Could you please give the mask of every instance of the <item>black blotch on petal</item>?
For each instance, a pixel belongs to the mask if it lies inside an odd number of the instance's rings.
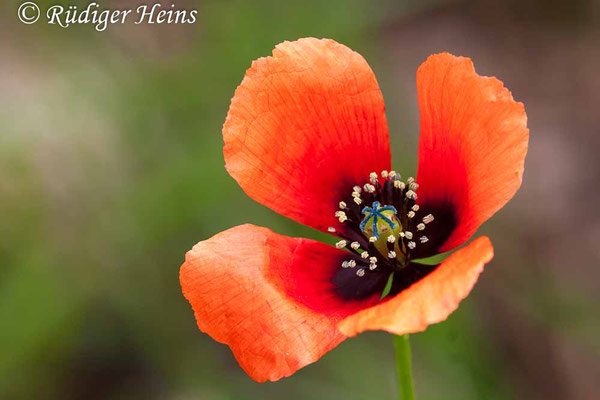
[[[342,268],[341,266],[334,276],[332,280],[335,286],[337,294],[347,300],[363,300],[377,293],[381,294],[385,287],[390,271],[369,271],[368,266],[362,267],[358,266],[351,268]],[[365,269],[365,275],[361,277],[355,273],[361,268]]]
[[[399,271],[395,272],[390,292],[388,296],[394,296],[404,290],[405,290],[435,270],[439,265],[428,265],[413,263],[409,263],[408,265]]]
[[[420,223],[423,217],[430,214],[434,215],[434,221],[426,225],[425,231],[414,231],[415,236],[416,248],[410,251],[410,259],[418,259],[433,256],[439,253],[439,249],[443,243],[447,240],[457,225],[456,208],[451,202],[440,202],[438,203],[432,203],[425,205],[421,205],[414,224]],[[420,243],[419,238],[424,235],[429,239],[426,243]]]

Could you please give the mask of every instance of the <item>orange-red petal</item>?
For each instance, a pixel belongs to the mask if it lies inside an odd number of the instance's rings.
[[[387,301],[361,311],[342,320],[339,324],[339,328],[345,335],[352,336],[367,330],[384,330],[398,335],[423,331],[429,325],[443,321],[457,308],[460,301],[467,296],[483,270],[484,264],[490,261],[493,256],[493,248],[488,238],[484,236],[475,240],[467,246],[458,250],[449,257],[432,272],[408,288]]]
[[[199,328],[220,342],[227,344],[244,370],[256,381],[275,380],[290,375],[300,368],[319,359],[323,355],[346,338],[337,329],[337,322],[357,310],[376,303],[377,296],[359,301],[345,301],[337,295],[331,279],[348,253],[315,241],[278,235],[268,229],[251,225],[242,225],[220,233],[207,240],[200,242],[188,253],[180,271],[180,281],[184,295],[192,305]]]
[[[224,154],[227,170],[251,198],[285,216],[320,230],[325,230],[336,222],[333,216],[339,201],[350,195],[353,186],[368,182],[369,172],[390,169],[389,139],[383,98],[374,74],[362,56],[343,45],[328,39],[305,38],[292,42],[284,42],[276,46],[272,56],[259,59],[253,62],[235,93],[223,128]]]
[[[421,186],[418,192],[421,207],[442,213],[445,220],[454,225],[454,229],[439,246],[440,251],[449,250],[465,242],[480,225],[508,202],[520,186],[528,144],[527,117],[522,103],[514,101],[510,92],[497,78],[480,76],[475,71],[470,59],[444,53],[430,56],[418,69],[417,76],[420,116],[419,164],[417,180]]]

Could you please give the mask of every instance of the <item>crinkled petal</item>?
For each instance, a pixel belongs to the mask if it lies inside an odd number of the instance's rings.
[[[251,198],[281,214],[301,223],[323,231],[337,222],[333,215],[340,200],[350,195],[353,186],[368,182],[370,172],[390,168],[389,138],[383,98],[374,75],[364,58],[344,45],[328,39],[305,38],[292,42],[284,42],[276,46],[272,56],[255,60],[234,95],[223,129],[225,162],[227,170]]]
[[[484,268],[484,264],[490,261],[493,256],[493,248],[488,238],[484,236],[475,240],[465,247],[458,250],[437,267],[434,271],[388,300],[358,312],[342,320],[339,324],[340,329],[346,336],[352,336],[367,330],[383,330],[399,335],[423,331],[429,325],[443,321],[458,307],[459,302],[468,295]]]
[[[447,251],[467,241],[479,226],[509,201],[521,185],[529,134],[526,114],[522,103],[514,101],[510,92],[497,78],[480,76],[475,71],[470,59],[444,53],[430,56],[419,68],[417,74],[417,85],[421,118],[420,127],[419,161],[417,182],[421,185],[418,193],[421,206],[432,212],[447,229],[438,228],[438,251]]]

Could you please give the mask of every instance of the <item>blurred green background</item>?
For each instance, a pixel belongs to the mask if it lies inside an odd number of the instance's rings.
[[[256,384],[242,372],[228,349],[197,330],[192,310],[181,294],[177,275],[185,253],[197,242],[234,225],[248,222],[269,227],[281,234],[325,238],[249,200],[224,170],[221,129],[232,94],[253,59],[269,54],[278,42],[309,36],[333,38],[360,52],[374,69],[386,100],[395,167],[406,176],[416,171],[418,132],[415,80],[416,67],[430,54],[444,50],[473,58],[479,73],[498,76],[527,107],[531,137],[523,187],[513,201],[479,231],[491,236],[497,253],[471,295],[447,321],[412,337],[416,384],[419,399],[600,399],[600,252],[599,183],[600,117],[600,4],[595,1],[341,1],[174,1],[177,7],[199,10],[196,25],[115,25],[100,33],[85,25],[64,29],[42,23],[22,25],[15,14],[20,2],[12,0],[0,4],[0,266],[0,399],[393,399],[396,393],[391,336],[374,331],[346,341],[319,361],[276,383]],[[103,1],[104,7],[131,8],[141,2]],[[39,0],[42,10],[56,2]],[[85,6],[87,2],[57,2]]]

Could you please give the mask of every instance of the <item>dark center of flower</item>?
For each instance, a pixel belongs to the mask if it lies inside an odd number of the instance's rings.
[[[352,194],[338,204],[340,209],[334,213],[339,222],[345,225],[344,229],[329,228],[329,232],[337,234],[341,239],[335,246],[340,249],[345,248],[354,253],[341,263],[342,268],[354,269],[357,277],[363,277],[368,274],[390,273],[404,270],[415,257],[419,246],[426,246],[429,241],[426,232],[432,230],[433,215],[423,213],[416,202],[418,185],[411,176],[404,183],[395,171],[382,171],[380,177],[374,172],[370,174],[369,182],[362,186],[354,186]]]

